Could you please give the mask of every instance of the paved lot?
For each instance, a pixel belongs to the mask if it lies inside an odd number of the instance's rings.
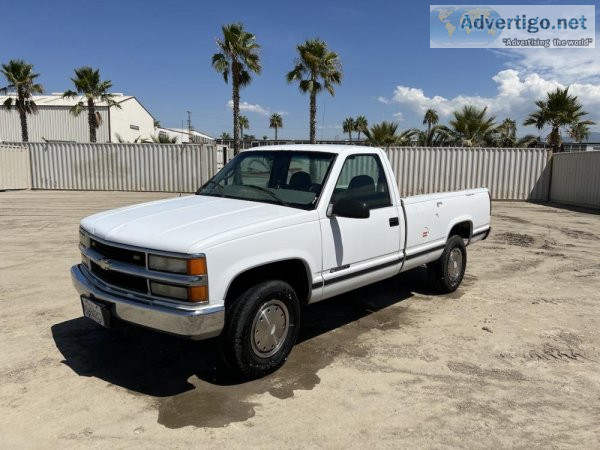
[[[452,296],[435,296],[428,292],[424,270],[419,269],[380,284],[307,308],[301,339],[282,370],[265,379],[241,384],[220,367],[216,341],[195,343],[142,330],[105,331],[82,317],[78,298],[69,281],[69,267],[78,261],[77,226],[79,219],[96,211],[170,195],[164,194],[0,191],[0,444],[1,448],[114,447],[186,448],[191,447],[461,447],[484,448],[513,447],[599,447],[600,435],[600,215],[523,203],[494,203],[493,233],[488,240],[469,249],[469,262],[464,285]]]

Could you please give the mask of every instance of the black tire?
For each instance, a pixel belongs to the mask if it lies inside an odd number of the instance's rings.
[[[300,303],[295,291],[288,283],[277,280],[272,280],[259,283],[245,291],[227,307],[225,327],[222,335],[226,360],[232,369],[249,378],[259,378],[275,371],[285,362],[297,338],[300,325]],[[264,340],[260,342],[260,338],[254,336],[264,336]]]
[[[467,263],[467,254],[465,245],[462,237],[455,235],[448,240],[444,251],[438,260],[428,265],[434,289],[438,292],[444,294],[451,293],[457,290],[463,279]],[[460,253],[460,262],[456,259]]]

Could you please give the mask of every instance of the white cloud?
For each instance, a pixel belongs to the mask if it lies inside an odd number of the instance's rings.
[[[534,109],[534,101],[545,97],[547,92],[558,87],[565,87],[566,85],[553,78],[545,78],[539,74],[534,72],[523,74],[514,69],[507,69],[499,72],[492,78],[497,86],[497,92],[495,96],[486,97],[475,95],[462,94],[452,98],[435,95],[430,97],[426,95],[422,89],[418,88],[399,85],[395,89],[392,97],[377,99],[383,103],[391,103],[405,106],[411,109],[416,113],[422,115],[429,107],[437,110],[441,117],[446,118],[455,110],[461,108],[465,105],[473,105],[481,108],[487,106],[489,112],[500,119],[508,116],[520,122]],[[586,82],[571,82],[570,87],[570,93],[577,95],[585,110],[590,113],[589,118],[600,123],[600,85]]]
[[[392,115],[396,118],[396,120],[400,122],[404,121],[404,116],[403,112],[398,112]]]
[[[264,116],[268,116],[271,114],[271,110],[258,104],[252,104],[244,101],[240,103],[240,111],[247,112],[251,112],[259,114]],[[233,109],[233,100],[229,100],[227,104],[229,108]],[[280,110],[279,114],[284,115],[288,113]]]
[[[600,45],[592,49],[585,48],[575,49],[516,49],[497,51],[501,55],[509,58],[507,65],[518,70],[522,73],[527,74],[536,73],[545,78],[556,80],[564,84],[579,82],[596,83],[600,82]],[[596,40],[600,37],[597,33]]]

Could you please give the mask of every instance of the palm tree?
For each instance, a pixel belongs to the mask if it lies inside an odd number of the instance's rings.
[[[358,135],[358,139],[360,142],[361,133],[365,133],[364,132],[368,127],[368,122],[365,116],[358,116],[355,120],[355,131],[356,131]]]
[[[547,93],[546,100],[537,100],[535,103],[538,108],[538,110],[530,114],[524,122],[524,125],[534,125],[538,130],[542,130],[546,126],[550,126],[551,130],[547,138],[547,142],[552,148],[552,152],[558,152],[562,144],[561,129],[567,127],[574,127],[578,128],[594,124],[594,121],[580,119],[589,113],[582,110],[582,105],[577,101],[577,97],[569,94],[568,87],[563,89],[557,87],[555,91]]]
[[[580,143],[584,140],[588,141],[590,133],[589,124],[590,121],[581,121],[583,122],[578,122],[572,125],[568,131],[569,135],[575,142]]]
[[[240,134],[243,140],[245,138],[244,131],[244,129],[250,129],[249,120],[246,115],[242,115],[240,116],[239,117],[239,122]]]
[[[342,76],[341,65],[338,54],[329,50],[325,42],[317,38],[318,39],[310,39],[297,46],[298,56],[294,67],[286,76],[288,83],[298,81],[300,91],[304,93],[309,93],[310,99],[309,119],[310,137],[310,144],[316,143],[316,112],[317,108],[316,99],[317,94],[325,89],[333,96],[335,93],[334,84],[341,84]]]
[[[436,110],[431,108],[429,108],[425,113],[423,121],[423,125],[427,124],[428,130],[428,134],[430,134],[432,126],[437,125],[439,121],[439,117]]]
[[[343,125],[343,131],[344,133],[348,133],[349,137],[349,140],[352,141],[352,131],[354,131],[356,127],[354,119],[351,117],[349,117],[344,120]]]
[[[258,74],[262,71],[258,51],[260,47],[255,39],[255,35],[246,31],[241,22],[222,26],[223,38],[217,40],[218,53],[212,55],[212,65],[215,70],[222,75],[226,84],[231,73],[232,83],[233,117],[233,139],[234,155],[239,152],[240,127],[239,118],[240,88],[247,86],[251,81],[251,72]]]
[[[151,135],[151,140],[153,143],[170,144],[176,144],[178,139],[177,136],[170,137],[170,136],[163,132],[156,135]]]
[[[99,126],[102,120],[100,113],[96,111],[96,102],[105,102],[108,108],[113,106],[120,109],[121,105],[114,100],[114,95],[107,91],[112,87],[112,82],[109,80],[102,81],[100,78],[99,69],[94,69],[88,66],[85,66],[75,69],[75,78],[71,79],[75,86],[76,91],[68,90],[63,93],[63,98],[73,98],[81,96],[80,100],[70,109],[71,114],[78,116],[83,110],[87,108],[88,114],[88,124],[89,128],[90,142],[96,143],[96,130]]]
[[[506,118],[501,124],[496,127],[495,133],[492,144],[498,147],[534,147],[538,140],[536,136],[530,134],[526,135],[521,138],[517,138],[517,125],[515,120],[508,118]]]
[[[453,141],[451,130],[447,127],[443,125],[433,125],[433,127],[423,130],[415,129],[413,130],[416,137],[417,145],[423,147],[441,147],[451,145]]]
[[[275,130],[275,140],[279,139],[278,138],[278,128],[282,128],[283,126],[283,122],[281,114],[277,113],[273,113],[270,117],[269,124],[269,128],[274,128]]]
[[[365,129],[364,133],[366,137],[366,142],[374,146],[384,147],[388,148],[392,146],[406,146],[411,145],[414,134],[414,130],[406,130],[399,134],[397,134],[398,123],[384,121],[374,125],[369,129]]]
[[[453,112],[454,118],[449,123],[451,128],[451,132],[455,145],[470,147],[477,147],[487,145],[492,145],[495,131],[495,117],[487,117],[487,107],[480,109],[473,106],[464,106],[462,110]]]
[[[222,132],[220,136],[220,139],[225,140],[229,140],[231,139],[231,135],[227,132]]]
[[[16,98],[8,97],[3,104],[9,111],[13,106],[17,109],[20,118],[22,141],[27,143],[29,139],[28,132],[27,115],[37,113],[37,107],[35,103],[32,99],[33,94],[40,94],[44,91],[42,85],[35,82],[35,80],[40,74],[33,73],[33,65],[29,64],[22,60],[11,60],[6,64],[2,64],[2,72],[10,84],[6,87],[16,92]]]

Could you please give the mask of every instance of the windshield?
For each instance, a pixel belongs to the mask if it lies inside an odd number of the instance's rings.
[[[197,194],[271,203],[305,209],[314,209],[316,205],[327,175],[335,158],[335,154],[322,152],[300,151],[246,151],[241,153],[233,159],[207,183],[198,190]]]

